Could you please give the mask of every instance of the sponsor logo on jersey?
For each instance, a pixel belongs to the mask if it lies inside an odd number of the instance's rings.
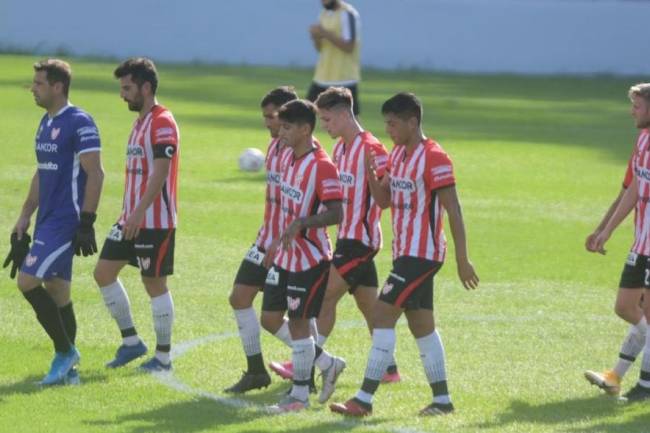
[[[50,135],[52,140],[57,140],[55,139],[59,136],[61,129],[62,128],[53,128]]]
[[[340,176],[340,182],[344,185],[349,186],[353,186],[355,182],[355,176],[351,174],[343,172],[341,172],[339,178]]]
[[[636,263],[638,255],[637,253],[630,251],[632,252],[629,252],[626,262],[627,265],[634,266],[636,265]]]
[[[44,163],[38,163],[36,167],[40,170],[51,171],[57,171],[58,169],[58,164],[51,162],[48,162]]]
[[[275,185],[280,185],[281,183],[281,174],[276,172],[267,172],[267,183]]]
[[[158,128],[155,132],[156,141],[157,140],[173,140],[175,137],[175,132],[173,128],[169,127],[161,127],[163,128]]]
[[[37,256],[34,256],[30,254],[28,254],[25,259],[25,263],[27,267],[31,267],[32,266],[37,262],[38,258]]]
[[[416,185],[412,180],[408,179],[394,177],[390,179],[391,184],[391,188],[397,191],[402,192],[406,192],[411,193],[416,191]]]
[[[301,203],[302,199],[302,193],[299,189],[295,188],[291,185],[283,182],[281,185],[281,193],[289,199],[297,203]]]
[[[452,166],[450,165],[441,165],[443,166],[438,166],[431,169],[431,174],[435,176],[437,175],[441,175],[449,173],[452,173]]]
[[[128,145],[127,147],[127,151],[126,153],[127,157],[133,157],[140,158],[144,156],[144,149],[141,147],[137,145]]]
[[[57,153],[58,151],[58,145],[55,143],[44,142],[42,143],[40,142],[36,144],[36,151],[48,153]]]
[[[299,308],[301,301],[301,299],[299,298],[295,298],[288,296],[287,298],[288,308],[293,311],[297,310]]]
[[[637,168],[639,167],[635,168],[635,172],[637,176],[638,177],[643,179],[647,181],[650,181],[650,169],[644,168]]]

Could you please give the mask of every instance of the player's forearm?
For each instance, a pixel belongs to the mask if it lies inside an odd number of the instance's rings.
[[[103,187],[104,173],[101,167],[97,168],[97,169],[87,172],[87,178],[84,196],[84,201],[82,209],[83,212],[96,213],[98,206],[101,193]]]
[[[606,232],[611,234],[620,224],[636,205],[638,198],[638,192],[635,181],[626,190],[612,215],[609,219],[602,231]]]
[[[36,172],[32,178],[28,194],[21,211],[21,217],[23,218],[30,219],[33,214],[38,207],[39,183],[38,172]]]
[[[614,213],[620,202],[626,190],[627,189],[622,189],[616,199],[612,203],[603,217],[601,221],[597,227],[595,231],[599,232],[603,230]]]
[[[447,210],[450,228],[454,242],[456,262],[468,260],[468,256],[466,234],[460,203],[457,202],[454,206]]]
[[[327,226],[339,224],[341,222],[343,215],[343,211],[341,201],[333,201],[326,204],[327,208],[324,212],[300,219],[300,223],[301,229],[326,227]]]

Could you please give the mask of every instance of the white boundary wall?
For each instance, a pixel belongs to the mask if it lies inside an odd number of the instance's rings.
[[[385,69],[412,68],[467,72],[493,73],[502,72],[533,74],[591,74],[598,73],[650,75],[650,0],[350,0],[360,12],[362,21],[362,61],[364,65]],[[123,57],[131,55],[147,55],[158,61],[311,66],[317,59],[307,34],[307,26],[315,21],[320,8],[320,0],[129,0],[98,1],[94,0],[0,0],[0,49],[34,50],[39,53],[48,54],[60,50],[76,55]]]

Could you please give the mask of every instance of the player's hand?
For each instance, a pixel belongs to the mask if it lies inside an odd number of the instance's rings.
[[[292,241],[303,228],[302,221],[299,217],[291,223],[284,232],[281,236],[281,240],[283,248],[287,250],[291,244]]]
[[[323,29],[320,24],[315,24],[310,26],[309,31],[312,38],[318,40],[323,38]]]
[[[138,236],[140,229],[140,225],[142,221],[144,216],[142,215],[136,210],[127,219],[122,229],[124,238],[126,240],[130,240],[134,239]]]
[[[79,225],[73,239],[73,248],[76,255],[79,256],[83,254],[84,257],[92,255],[98,251],[97,248],[93,225],[96,219],[96,214],[89,212],[81,212]]]
[[[262,264],[265,268],[269,269],[273,264],[280,242],[280,237],[273,240],[265,254]]]
[[[31,237],[24,231],[19,239],[17,232],[12,232],[10,239],[11,246],[10,251],[3,264],[3,268],[5,268],[12,264],[10,274],[10,278],[15,278],[17,271],[21,266],[29,251],[29,245],[31,241]]]
[[[464,286],[468,290],[478,289],[479,278],[476,273],[472,264],[469,260],[462,260],[457,262],[457,268],[459,277]]]
[[[611,233],[606,230],[603,230],[596,236],[592,243],[594,251],[595,251],[605,256],[606,252],[604,247],[606,242],[611,237]]]
[[[597,252],[597,251],[594,247],[594,243],[596,238],[599,233],[598,231],[595,231],[592,233],[586,238],[585,243],[585,247],[587,251],[592,252]]]

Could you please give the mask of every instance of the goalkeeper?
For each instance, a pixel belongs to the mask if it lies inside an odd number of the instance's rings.
[[[68,102],[68,94],[71,78],[71,69],[67,63],[56,59],[49,59],[34,64],[34,77],[31,89],[35,102],[46,111],[39,124],[35,139],[37,169],[32,179],[27,198],[10,236],[11,248],[3,266],[11,266],[10,275],[14,279],[18,269],[18,287],[34,310],[37,319],[54,344],[55,354],[48,373],[41,382],[42,385],[75,384],[80,381],[75,366],[79,361],[79,353],[75,347],[76,321],[70,295],[70,287],[73,254],[87,256],[97,252],[93,225],[103,182],[103,172],[100,159],[100,141],[98,131],[91,116]],[[28,232],[31,216],[38,209],[32,245]]]

